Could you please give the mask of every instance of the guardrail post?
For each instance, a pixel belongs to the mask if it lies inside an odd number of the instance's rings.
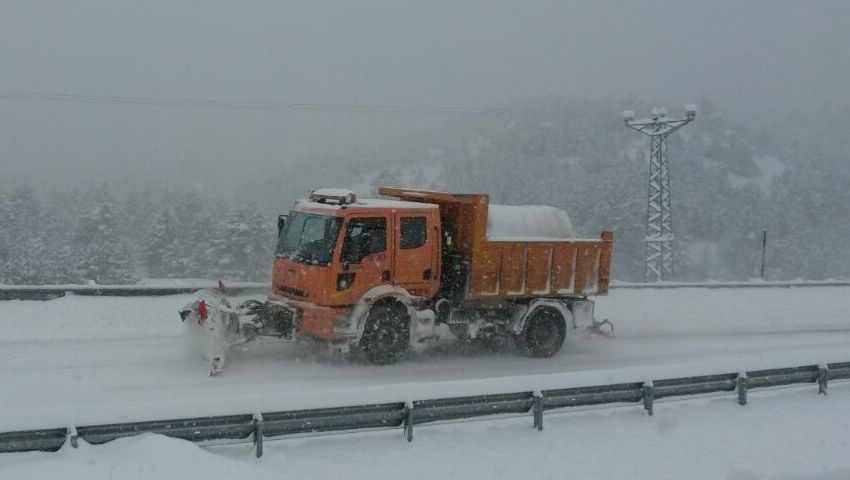
[[[645,410],[649,416],[653,416],[654,389],[653,381],[645,381],[643,388],[643,404]]]
[[[818,369],[818,376],[817,380],[818,384],[818,393],[820,394],[827,395],[828,379],[829,375],[828,364],[821,364]]]
[[[533,425],[538,431],[542,431],[543,427],[543,395],[541,391],[538,390],[533,393]]]
[[[736,381],[736,389],[738,396],[738,404],[742,406],[747,405],[747,375],[745,371],[738,372],[738,375]]]
[[[253,430],[254,442],[256,449],[256,457],[259,458],[263,455],[263,418],[261,413],[257,412],[254,416],[253,421]]]
[[[404,432],[407,442],[412,442],[413,438],[414,412],[413,402],[409,400],[405,402],[404,417]]]
[[[78,448],[78,443],[79,435],[75,426],[75,425],[71,424],[67,430],[67,438],[73,448]]]

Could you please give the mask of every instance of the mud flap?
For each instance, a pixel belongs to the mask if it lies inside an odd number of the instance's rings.
[[[593,301],[585,299],[586,300],[575,300],[570,303],[570,309],[573,314],[576,328],[585,328],[592,333],[608,337],[613,337],[614,333],[614,325],[607,319],[600,321],[595,319],[594,309],[595,305]]]
[[[607,319],[600,321],[594,319],[590,326],[589,325],[588,330],[592,333],[610,338],[614,336],[614,327],[612,323]]]
[[[436,323],[436,315],[431,309],[421,310],[410,309],[414,313],[411,317],[410,347],[413,352],[421,352],[433,345],[442,338],[451,337],[448,328],[444,325],[438,326]]]

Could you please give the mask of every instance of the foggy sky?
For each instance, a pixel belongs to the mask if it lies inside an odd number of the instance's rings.
[[[345,104],[480,106],[502,104],[551,93],[575,97],[620,98],[631,94],[668,103],[669,110],[709,97],[728,114],[750,116],[782,110],[810,110],[850,106],[850,1],[728,1],[600,2],[491,0],[242,2],[184,1],[4,1],[0,3],[0,91],[29,91],[71,94]],[[247,111],[206,108],[109,104],[99,105],[0,98],[0,167],[3,181],[76,182],[86,178],[116,180],[128,177],[162,179],[256,174],[302,162],[311,155],[370,149],[407,132],[435,124],[440,117],[412,114],[377,114],[297,111]]]

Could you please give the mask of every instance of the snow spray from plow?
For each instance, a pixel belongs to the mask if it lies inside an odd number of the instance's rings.
[[[146,433],[155,433],[196,442],[254,442],[257,456],[261,456],[264,439],[310,434],[368,429],[402,428],[405,441],[412,442],[415,425],[496,415],[516,415],[531,414],[533,428],[542,431],[545,411],[581,406],[642,404],[647,416],[652,416],[655,401],[662,398],[705,395],[719,393],[736,395],[739,405],[748,405],[747,393],[755,389],[816,383],[820,394],[826,395],[829,381],[850,379],[850,362],[772,369],[581,387],[572,387],[427,399],[389,398],[383,403],[271,412],[99,425],[77,426],[0,433],[0,453],[32,451],[58,451],[67,441],[75,449],[80,439],[92,444],[102,444],[115,439]]]
[[[202,289],[196,293],[196,298],[179,310],[180,320],[192,329],[195,324],[202,331],[205,345],[202,352],[208,363],[210,376],[216,376],[223,372],[228,353],[231,347],[251,341],[260,336],[280,338],[291,340],[296,335],[301,319],[301,311],[291,307],[282,299],[264,302],[254,299],[249,299],[233,307],[231,301],[226,297],[227,289],[220,280],[218,289]],[[615,327],[608,319],[600,320],[593,318],[592,302],[575,302],[573,308],[577,317],[580,313],[579,306],[583,305],[586,311],[582,316],[591,319],[585,326],[588,332],[607,337],[613,337]],[[432,341],[438,341],[441,337],[435,328],[423,335],[422,328],[412,328],[409,337],[411,343],[421,347]],[[433,327],[434,314],[414,313],[415,324],[424,323]],[[330,347],[345,353],[351,347],[338,344]]]

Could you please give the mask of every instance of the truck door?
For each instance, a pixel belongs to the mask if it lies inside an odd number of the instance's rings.
[[[439,232],[433,219],[433,215],[422,213],[395,213],[394,260],[395,272],[394,283],[418,294],[433,294],[431,287],[436,285],[438,274],[435,257],[435,253]]]
[[[351,218],[346,222],[340,257],[341,270],[337,273],[336,286],[337,298],[349,304],[355,303],[365,292],[378,285],[390,283],[392,278],[387,239],[387,218],[383,216],[365,216]]]

